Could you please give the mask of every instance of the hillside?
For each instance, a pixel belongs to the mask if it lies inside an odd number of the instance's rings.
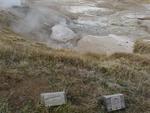
[[[100,100],[101,96],[119,93],[125,94],[126,108],[125,110],[113,112],[116,113],[150,113],[150,32],[150,0],[85,0],[64,0],[60,1],[56,0],[29,0],[25,5],[20,5],[2,0],[0,2],[0,113],[107,113],[104,108]],[[40,94],[46,92],[56,92],[59,91],[66,91],[67,103],[63,106],[47,108],[40,104]],[[10,6],[1,7],[3,2]]]
[[[98,105],[98,99],[103,95],[108,94],[121,93],[125,94],[125,97],[127,105],[127,109],[122,111],[116,112],[114,113],[149,113],[150,109],[150,58],[148,54],[142,54],[144,55],[138,53],[134,54],[116,53],[110,56],[94,54],[86,53],[88,54],[81,54],[67,50],[57,50],[46,47],[44,44],[40,43],[32,42],[22,37],[7,29],[2,29],[0,32],[0,82],[1,80],[0,89],[0,113],[99,113],[105,113],[103,106],[99,103]],[[52,108],[51,107],[50,111],[47,110],[39,104],[39,97],[40,93],[45,92],[57,91],[61,91],[66,89],[67,95],[67,104],[63,106]]]

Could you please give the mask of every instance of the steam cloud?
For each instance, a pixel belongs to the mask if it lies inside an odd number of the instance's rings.
[[[37,4],[32,1],[33,0],[26,2],[25,6],[21,3],[23,3],[26,1],[18,0],[0,0],[0,8],[3,8],[3,11],[5,8],[14,15],[16,16],[16,19],[11,19],[12,21],[10,25],[10,26],[14,32],[18,33],[35,40],[45,42],[47,43],[48,41],[48,45],[56,47],[58,43],[53,41],[55,40],[51,40],[52,28],[53,26],[58,25],[63,25],[67,27],[68,27],[68,23],[72,21],[70,19],[67,15],[66,17],[66,12],[60,9],[60,6],[57,6],[57,4],[52,4],[53,0],[48,2],[51,2],[49,6],[47,6],[47,2],[42,1],[41,0],[42,4]],[[66,44],[58,44],[59,48],[66,46]],[[67,46],[69,45],[70,47],[70,43],[68,44],[67,42]],[[59,32],[63,32],[65,31],[61,31]],[[56,44],[56,45],[54,44],[55,42]]]
[[[21,4],[21,0],[0,0],[0,7],[6,8],[9,7],[16,6],[20,6]]]

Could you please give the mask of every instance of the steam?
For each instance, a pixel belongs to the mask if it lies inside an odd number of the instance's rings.
[[[67,17],[66,17],[57,11],[50,8],[39,6],[34,6],[30,7],[21,8],[22,10],[21,12],[20,8],[17,8],[13,10],[13,14],[18,15],[16,16],[20,18],[19,19],[12,23],[12,27],[15,32],[20,33],[41,41],[46,41],[50,38],[51,28],[53,26],[56,24],[66,24]]]
[[[0,7],[6,8],[14,6],[20,6],[21,4],[21,0],[0,0]]]
[[[11,12],[17,18],[10,19],[11,21],[10,28],[15,32],[25,36],[25,37],[29,37],[29,39],[32,39],[37,41],[44,42],[48,43],[49,46],[53,46],[54,45],[56,47],[58,43],[59,48],[66,46],[66,44],[62,42],[61,44],[52,40],[51,36],[53,31],[52,31],[53,29],[52,28],[56,25],[60,25],[65,28],[68,29],[68,32],[72,31],[73,32],[68,26],[68,23],[72,22],[68,16],[66,16],[66,12],[63,10],[62,10],[60,6],[52,2],[54,1],[47,1],[50,3],[48,3],[45,1],[41,1],[42,4],[34,2],[34,0],[32,1],[28,1],[28,2],[24,0],[25,1],[19,0],[0,0],[0,8],[3,8],[3,10],[7,9],[7,11]],[[66,32],[64,31],[56,31],[62,34],[61,32]],[[64,37],[62,38],[65,38],[65,35],[70,34],[68,33],[63,33],[65,34]],[[67,40],[67,46],[70,46],[70,42],[69,44]],[[66,37],[68,37],[67,35]],[[47,5],[48,4],[50,5]]]

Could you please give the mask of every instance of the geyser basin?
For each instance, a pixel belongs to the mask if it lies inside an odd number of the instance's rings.
[[[27,5],[31,8],[23,8],[22,6],[17,9],[13,7],[11,11],[16,16],[20,18],[12,22],[11,27],[14,31],[18,33],[27,37],[31,37],[31,38],[41,42],[46,42],[50,47],[59,48],[69,48],[75,50],[86,52],[86,46],[94,48],[87,49],[91,52],[101,53],[103,51],[107,53],[122,52],[132,53],[134,41],[142,37],[150,37],[150,25],[149,20],[144,20],[150,17],[150,10],[146,7],[148,4],[143,3],[131,0],[130,1],[106,0],[63,0],[29,0]],[[21,5],[23,1],[15,0],[11,0],[3,1],[5,0],[0,0],[1,4],[1,8],[3,4],[3,6],[8,7],[16,5]],[[54,32],[53,28],[57,25],[62,25],[67,27],[73,33],[64,33],[62,37],[61,33],[64,31],[57,28],[57,35],[52,35]],[[110,34],[112,36],[117,36],[117,42],[115,37],[109,38]],[[102,39],[106,43],[102,44]],[[120,44],[120,40],[124,40]],[[52,38],[51,36],[56,36]]]

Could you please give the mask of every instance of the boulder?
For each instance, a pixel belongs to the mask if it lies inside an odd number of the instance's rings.
[[[67,26],[63,25],[56,25],[52,27],[52,33],[50,37],[51,39],[57,41],[58,42],[65,43],[75,38],[76,38],[77,35],[69,28]]]
[[[76,48],[77,51],[82,52],[98,53],[111,54],[118,52],[122,52],[131,53],[133,52],[133,48],[134,42],[131,41],[131,40],[124,36],[109,35],[107,36],[96,36],[86,35],[88,36],[84,36],[80,41],[79,40]]]

